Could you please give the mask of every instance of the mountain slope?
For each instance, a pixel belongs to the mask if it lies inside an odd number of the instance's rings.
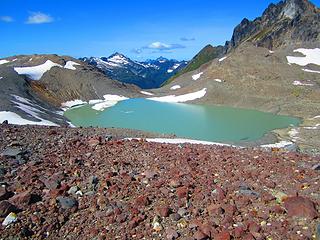
[[[124,95],[128,97],[140,96],[139,89],[133,85],[129,85],[112,80],[108,78],[97,68],[75,59],[67,56],[49,55],[21,55],[0,60],[0,111],[4,116],[6,111],[12,112],[22,117],[31,121],[39,122],[43,120],[49,120],[60,125],[67,123],[66,119],[61,115],[61,104],[65,102],[77,99],[84,101],[95,99],[103,99],[104,95],[109,94]]]
[[[120,81],[125,83],[134,84],[144,89],[158,88],[165,81],[171,77],[186,66],[187,62],[185,61],[169,60],[165,58],[161,57],[155,60],[148,60],[144,62],[140,62],[134,61],[119,53],[115,53],[109,57],[95,58],[94,57],[88,58],[81,58],[81,60],[94,66],[95,66],[105,73],[109,78]]]
[[[213,59],[218,58],[225,54],[229,53],[243,43],[248,42],[252,43],[257,46],[265,47],[271,50],[281,47],[307,42],[313,42],[320,41],[320,10],[308,0],[286,0],[276,4],[270,4],[267,9],[263,12],[262,16],[251,21],[246,18],[243,19],[239,25],[235,27],[231,40],[226,42],[225,46],[210,47],[210,45],[206,47],[198,53],[187,67],[178,73],[175,77],[194,70]],[[197,61],[200,55],[202,61]],[[197,64],[193,65],[194,60]],[[204,52],[209,52],[209,54],[205,54]]]
[[[193,71],[197,69],[202,65],[216,58],[223,56],[224,52],[224,48],[225,47],[221,46],[214,47],[210,44],[205,47],[190,61],[186,67],[181,70],[171,78],[164,82],[163,85],[167,84],[173,80],[174,79],[185,73]]]

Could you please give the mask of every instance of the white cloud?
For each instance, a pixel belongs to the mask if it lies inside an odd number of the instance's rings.
[[[7,23],[15,21],[14,20],[12,17],[8,16],[0,16],[0,21],[7,22]]]
[[[180,44],[167,44],[159,42],[156,42],[152,43],[145,47],[143,48],[157,50],[161,51],[166,50],[170,50],[182,48],[184,48],[186,47]]]
[[[39,12],[32,12],[28,18],[26,22],[28,24],[37,24],[50,23],[54,21],[54,18],[47,14]]]

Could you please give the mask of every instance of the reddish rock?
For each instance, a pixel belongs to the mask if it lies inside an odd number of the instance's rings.
[[[186,198],[188,194],[188,188],[186,187],[180,187],[178,188],[177,188],[176,192],[177,196],[179,199]]]
[[[214,238],[214,240],[230,240],[231,238],[230,233],[227,231],[224,231],[220,232],[221,233],[215,235]]]
[[[150,203],[149,199],[147,198],[149,197],[144,196],[140,196],[136,198],[135,201],[135,205],[140,207],[144,207],[149,205]]]
[[[179,236],[179,234],[172,228],[168,228],[166,231],[166,239],[170,240],[174,240],[178,238]]]
[[[250,222],[248,226],[248,228],[251,234],[252,233],[259,233],[261,229],[260,225],[258,225],[258,224],[254,222]]]
[[[306,218],[313,219],[318,217],[318,213],[314,202],[307,198],[299,196],[294,196],[296,197],[290,197],[285,200],[284,205],[285,209],[287,210],[288,216],[293,217],[302,217]]]
[[[195,240],[205,240],[209,238],[208,235],[207,235],[201,231],[197,231],[197,233],[196,231],[193,237]]]
[[[209,215],[221,215],[225,212],[224,211],[220,204],[212,204],[207,207],[207,212],[208,210]]]
[[[158,207],[157,209],[157,213],[162,217],[168,217],[170,214],[170,209],[167,207]]]
[[[214,191],[215,197],[216,195],[217,200],[222,201],[224,198],[225,200],[226,195],[224,191],[221,187],[217,186],[216,186]]]
[[[234,234],[233,234],[235,238],[241,238],[245,233],[245,231],[243,227],[239,226],[240,227],[236,227],[234,230]]]
[[[12,195],[12,193],[8,192],[5,186],[0,186],[0,201],[9,199]]]
[[[15,204],[17,206],[22,209],[24,209],[28,207],[29,205],[37,202],[41,200],[41,197],[37,195],[31,193],[31,191],[26,191],[15,195],[11,198],[9,199],[11,203]]]
[[[275,206],[274,206],[269,210],[273,213],[280,214],[284,214],[285,212],[285,211],[281,206],[277,205]]]
[[[5,217],[11,212],[15,212],[17,209],[14,205],[9,202],[5,200],[0,202],[0,217]]]

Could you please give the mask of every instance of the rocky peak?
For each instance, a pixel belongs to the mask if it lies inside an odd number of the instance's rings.
[[[318,8],[308,0],[284,0],[286,1],[281,1],[277,4],[270,4],[261,16],[252,21],[245,18],[241,22],[235,29],[231,41],[226,43],[225,48],[227,52],[243,43],[243,42],[248,41],[260,46],[266,47],[270,49],[295,42],[316,41],[319,39],[320,31],[319,21],[320,17],[320,12]]]

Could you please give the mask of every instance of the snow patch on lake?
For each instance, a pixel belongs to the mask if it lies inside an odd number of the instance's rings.
[[[15,67],[14,69],[18,74],[22,75],[26,75],[33,80],[40,80],[44,73],[48,71],[53,67],[62,67],[62,66],[58,64],[51,61],[52,60],[47,60],[45,63],[37,66],[29,67]]]
[[[63,110],[64,111],[65,111],[76,106],[80,106],[88,103],[84,101],[79,99],[75,99],[77,100],[73,100],[62,103],[61,106]]]
[[[10,62],[10,61],[3,59],[4,60],[0,60],[0,65],[5,64]]]
[[[206,88],[196,92],[177,96],[173,95],[160,97],[148,98],[150,100],[162,102],[176,103],[180,103],[195,100],[204,97],[206,94]]]
[[[203,72],[196,74],[192,76],[192,79],[195,81],[199,79],[203,73]]]
[[[320,71],[318,71],[307,69],[302,69],[303,71],[311,73],[320,73]]]
[[[145,94],[143,95],[153,96],[155,94],[148,92],[144,91],[140,91],[140,93]]]
[[[314,84],[302,82],[300,81],[294,81],[293,84],[295,86],[314,86]]]
[[[128,98],[123,96],[114,95],[108,94],[109,95],[104,95],[104,100],[100,100],[102,101],[98,103],[93,106],[92,105],[92,109],[99,111],[103,111],[105,109],[111,107],[115,105],[119,102],[125,100],[129,99]]]
[[[74,66],[78,66],[81,64],[72,61],[69,61],[65,64],[64,68],[67,69],[72,70],[76,70],[76,67]]]
[[[302,48],[294,50],[294,52],[298,52],[303,54],[304,55],[306,56],[302,57],[287,56],[287,61],[291,64],[296,64],[301,66],[305,66],[309,64],[313,64],[320,65],[320,48],[311,49],[306,49]]]
[[[56,124],[46,120],[40,118],[36,118],[41,121],[40,122],[32,121],[22,118],[22,117],[15,113],[7,111],[1,111],[0,114],[0,121],[1,123],[5,121],[6,119],[10,124],[23,125],[34,125],[53,126],[60,126]]]
[[[176,90],[181,88],[181,86],[179,85],[175,85],[171,87],[170,90]]]

